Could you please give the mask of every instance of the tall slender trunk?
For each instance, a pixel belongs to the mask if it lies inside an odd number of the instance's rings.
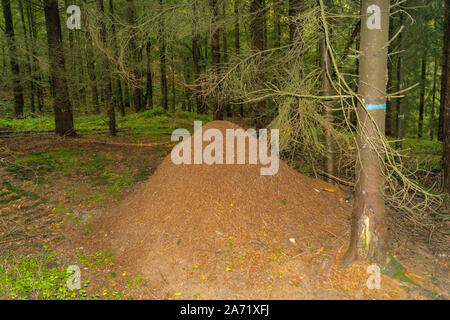
[[[391,99],[388,99],[386,103],[386,127],[385,134],[388,136],[392,136],[394,128],[392,123],[393,117],[393,109]],[[391,57],[392,50],[392,46],[389,46],[388,51],[388,70],[387,93],[391,92],[392,79],[393,69],[393,65]],[[389,31],[389,38],[390,40],[393,36],[394,28],[393,21],[392,17],[390,18]]]
[[[220,31],[217,25],[219,14],[219,10],[217,0],[210,0],[210,5],[212,13],[211,30],[211,47],[212,65],[214,77],[214,83],[218,82],[219,78],[220,70]],[[213,120],[223,120],[223,112],[221,103],[220,99],[216,93],[215,98],[213,110]]]
[[[20,79],[20,71],[18,59],[18,55],[16,45],[12,16],[10,2],[9,0],[2,0],[3,13],[5,24],[5,33],[7,41],[9,48],[9,52],[12,75],[13,79],[12,81],[14,97],[14,111],[15,117],[19,117],[23,115],[23,107],[24,103],[23,92],[23,88]]]
[[[239,11],[240,1],[238,0],[234,0],[234,19],[235,17],[234,30],[235,50],[236,55],[239,56],[240,52],[240,24]],[[244,107],[243,103],[239,103],[237,106],[239,110],[240,117],[244,117]]]
[[[299,27],[299,23],[295,20],[298,18],[298,14],[301,12],[304,5],[304,0],[289,0],[289,9],[288,13],[289,19],[289,39],[290,43],[293,43],[297,34]]]
[[[160,59],[161,81],[161,106],[166,110],[168,110],[168,91],[167,84],[166,61],[166,47],[164,29],[164,23],[162,15],[159,20],[159,29],[158,27],[159,35],[159,51]],[[162,14],[162,0],[159,0],[160,8],[160,14]]]
[[[435,58],[434,56],[434,66],[433,79],[432,98],[430,112],[430,133],[429,131],[430,136],[430,140],[433,141],[434,137],[435,117],[435,106],[436,98],[437,78],[437,69],[438,65],[436,56]]]
[[[172,98],[171,105],[171,111],[174,112],[176,111],[176,98],[175,79],[175,69],[174,58],[173,49],[172,47],[170,58],[171,79]]]
[[[438,137],[439,141],[444,141],[445,137],[444,127],[445,123],[445,114],[446,110],[445,107],[449,108],[449,104],[445,104],[447,100],[445,99],[449,94],[448,78],[449,68],[449,64],[450,40],[449,42],[450,34],[450,9],[450,0],[445,0],[445,13],[443,29],[443,42],[442,65],[441,85],[440,98],[440,107],[439,126]],[[447,122],[448,125],[448,119]]]
[[[77,62],[79,66],[78,77],[78,85],[79,91],[80,103],[84,108],[84,114],[88,114],[87,100],[86,93],[86,87],[85,82],[86,76],[85,67],[84,60],[85,62],[84,55],[84,50],[80,49],[85,45],[82,41],[81,37],[83,33],[76,33],[75,40],[78,48],[77,53]]]
[[[66,55],[69,62],[68,68],[69,66],[74,70],[66,76],[69,76],[68,82],[69,90],[69,94],[71,101],[72,107],[76,110],[78,109],[79,101],[79,96],[77,78],[76,76],[79,65],[77,64],[75,51],[74,40],[74,36],[75,32],[69,29],[68,31],[69,49]],[[64,5],[66,9],[68,7],[74,2],[69,0],[64,0]]]
[[[111,30],[113,45],[115,52],[115,56],[117,59],[119,54],[118,52],[119,50],[117,42],[115,18],[114,11],[114,7],[113,0],[109,0],[109,7],[111,18]],[[116,81],[116,93],[115,91],[116,100],[118,104],[119,110],[122,116],[125,116],[125,103],[124,99],[122,86],[122,82],[120,78],[117,78]]]
[[[450,70],[448,70],[450,63],[450,46],[449,42],[450,32],[450,0],[446,0],[445,8],[446,8],[445,26],[444,31],[445,37],[444,48],[445,52],[443,56],[444,59],[443,64],[443,70],[442,74],[446,76],[445,85],[442,89],[442,92],[445,92],[443,106],[443,128],[442,132],[443,138],[443,155],[442,159],[443,165],[444,189],[450,195]],[[441,98],[442,100],[442,93]]]
[[[333,139],[332,134],[330,129],[333,126],[334,118],[331,105],[331,100],[324,100],[325,108],[325,119],[329,127],[324,130],[325,143],[327,151],[325,164],[326,172],[330,175],[334,175],[334,154]],[[331,86],[329,77],[331,77],[331,71],[330,60],[327,43],[325,39],[322,39],[320,43],[321,68],[322,70],[322,94],[325,96],[331,96]],[[332,179],[328,179],[329,182],[332,182]]]
[[[396,148],[399,149],[402,147],[402,141],[404,133],[404,102],[402,96],[397,99],[396,111],[397,115],[396,121],[397,121],[396,127],[397,131],[396,138],[397,136]],[[399,37],[399,51],[397,65],[397,86],[396,90],[397,92],[401,91],[404,87],[404,68],[403,64],[404,54],[404,36],[401,32],[398,37]],[[402,26],[404,19],[404,13],[400,12],[400,26]]]
[[[225,23],[226,21],[226,4],[225,0],[222,4],[222,15],[224,23],[224,25],[221,31],[222,35],[223,58],[223,63],[221,63],[225,66],[228,62],[228,56],[227,31],[227,27]],[[232,117],[232,112],[230,104],[228,101],[225,101],[224,109],[225,109],[227,118],[228,117]]]
[[[105,109],[107,113],[110,135],[115,136],[117,132],[116,127],[116,122],[114,105],[112,99],[112,89],[110,64],[106,55],[103,55],[102,64],[102,79],[104,91],[104,97]],[[96,0],[97,11],[99,12],[100,16],[98,20],[99,25],[100,29],[100,37],[105,50],[108,50],[107,34],[106,25],[104,21],[104,9],[103,0]]]
[[[423,132],[424,107],[425,101],[424,103],[425,98],[426,78],[426,51],[423,55],[421,62],[421,73],[420,94],[419,111],[418,132],[418,138],[422,138]]]
[[[259,70],[261,68],[262,59],[261,55],[264,48],[264,42],[263,38],[264,28],[264,22],[263,7],[264,3],[263,0],[252,0],[250,6],[250,11],[252,15],[252,19],[250,24],[251,36],[251,49],[256,53],[261,53],[255,55],[255,64],[257,67]],[[260,128],[264,126],[266,121],[265,116],[265,100],[261,100],[256,102],[253,108],[256,113],[256,126]],[[262,86],[264,82],[264,73],[258,70],[255,76],[255,80],[258,86]]]
[[[37,57],[37,51],[36,42],[38,31],[37,26],[35,22],[34,14],[31,3],[27,0],[25,3],[26,6],[27,16],[31,46],[32,58],[33,80],[36,91],[39,112],[42,112],[43,106],[43,90],[41,85],[42,77],[41,71]]]
[[[138,35],[134,26],[135,26],[137,17],[135,0],[127,0],[128,4],[127,10],[128,8],[127,16],[128,22],[131,26],[129,46],[132,56],[133,83],[134,89],[133,95],[134,97],[134,104],[135,112],[142,112],[144,109],[142,90],[140,69],[139,65],[142,59],[142,52],[138,49],[137,44],[138,39],[137,38]]]
[[[202,114],[206,113],[205,106],[202,100],[200,92],[201,88],[199,83],[200,75],[199,61],[200,57],[199,39],[198,28],[198,19],[197,0],[194,0],[192,6],[193,12],[192,41],[193,66],[194,68],[194,78],[195,76],[194,83],[196,84],[195,93],[195,97],[197,109],[197,114]]]
[[[87,57],[87,68],[89,79],[89,84],[91,91],[91,96],[93,108],[96,114],[100,113],[99,96],[97,85],[97,77],[95,67],[95,61],[90,32],[91,32],[89,22],[88,9],[87,0],[83,0],[84,6],[82,10],[83,14],[82,20],[84,21],[85,27],[86,59]]]
[[[281,47],[281,6],[278,0],[274,0],[273,6],[274,16],[273,14],[274,24],[274,46],[277,47]]]
[[[6,61],[6,57],[5,48],[3,44],[2,46],[2,74],[5,75],[6,75],[6,68],[7,66]]]
[[[343,259],[343,266],[347,266],[358,258],[362,258],[372,262],[376,262],[381,268],[387,265],[387,230],[385,222],[385,205],[383,197],[384,179],[382,162],[384,158],[382,151],[382,143],[380,135],[384,135],[385,119],[386,89],[387,57],[387,50],[390,7],[390,0],[362,0],[361,15],[361,38],[360,77],[359,92],[365,105],[358,105],[359,122],[357,132],[357,138],[358,158],[356,172],[357,176],[356,181],[355,199],[352,216],[352,224],[350,245]],[[381,28],[368,29],[367,19],[375,13],[367,13],[367,8],[372,5],[376,5],[380,9],[379,16]]]
[[[27,54],[26,67],[30,78],[29,82],[30,90],[30,109],[31,113],[35,113],[35,101],[33,77],[33,73],[31,60],[30,55],[30,46],[29,41],[30,43],[29,36],[30,36],[27,31],[25,20],[24,8],[23,4],[23,0],[19,0],[19,8],[21,19],[23,29],[25,44],[26,56]]]
[[[73,118],[72,107],[69,98],[69,93],[66,76],[64,50],[63,46],[59,14],[58,1],[56,0],[45,0],[44,5],[45,21],[47,33],[50,71],[51,75],[51,82],[54,93],[54,103],[55,123],[56,133],[60,135],[73,136],[75,132],[73,124]]]
[[[263,25],[263,46],[264,50],[268,49],[269,48],[268,37],[267,18],[267,16],[265,0],[260,0],[262,1],[262,5]]]
[[[151,44],[150,40],[148,40],[146,45],[147,65],[147,85],[145,97],[145,101],[150,109],[153,108],[153,85],[152,80],[151,59]]]

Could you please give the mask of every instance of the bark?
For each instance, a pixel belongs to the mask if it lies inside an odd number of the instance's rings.
[[[382,162],[383,156],[378,154],[382,151],[379,135],[383,133],[385,128],[386,83],[387,63],[387,49],[390,5],[388,0],[362,0],[361,15],[361,42],[360,75],[359,93],[363,99],[365,105],[359,105],[358,109],[359,121],[357,131],[358,158],[356,172],[357,176],[356,181],[355,200],[352,215],[352,224],[350,245],[344,257],[342,265],[347,266],[360,257],[383,267],[387,265],[387,230],[385,222],[385,204],[382,194],[384,186],[384,179]],[[366,12],[369,5],[377,5],[381,10],[381,29],[369,29],[366,24],[369,16]]]
[[[153,85],[152,80],[151,59],[151,44],[150,40],[148,40],[146,45],[147,63],[147,87],[146,91],[145,100],[147,104],[150,109],[153,108]]]
[[[35,23],[34,13],[30,2],[26,1],[27,15],[31,45],[32,55],[33,81],[35,85],[39,112],[42,112],[44,102],[43,101],[43,90],[41,85],[42,79],[42,74],[37,57],[37,49],[36,42],[38,31],[36,21]]]
[[[12,75],[12,82],[14,97],[14,113],[16,118],[23,116],[23,107],[24,103],[23,92],[23,88],[20,79],[20,71],[14,30],[11,10],[10,1],[8,0],[2,0],[3,13],[5,24],[5,33],[7,41],[9,48],[9,53]]]
[[[128,4],[127,10],[128,8],[127,16],[128,22],[132,27],[130,32],[130,36],[129,47],[132,54],[132,64],[133,82],[134,92],[133,92],[135,112],[141,112],[144,110],[143,97],[143,92],[141,82],[141,76],[140,69],[139,65],[142,60],[142,51],[138,50],[137,43],[137,33],[134,27],[136,23],[136,7],[135,0],[127,0]]]
[[[24,8],[23,5],[23,0],[19,0],[19,8],[21,19],[23,29],[25,44],[25,48],[27,56],[26,65],[27,70],[30,78],[29,82],[30,90],[30,109],[31,113],[35,113],[35,99],[34,91],[33,74],[32,65],[30,57],[30,44],[29,35],[27,31],[25,20]]]
[[[105,109],[107,113],[108,117],[108,122],[110,134],[113,136],[115,136],[117,132],[116,127],[116,122],[114,105],[112,99],[112,89],[110,64],[106,55],[103,55],[102,64],[102,79],[104,91],[104,97]],[[100,33],[100,37],[104,47],[104,50],[108,50],[107,36],[106,25],[104,21],[104,9],[103,0],[96,0],[97,10],[101,15],[99,21]]]
[[[386,105],[386,127],[385,132],[386,136],[392,136],[393,130],[392,119],[393,121],[393,109],[391,99],[388,99]],[[393,69],[393,65],[391,57],[392,49],[392,45],[390,45],[388,49],[388,71],[387,92],[391,92],[392,79]],[[393,23],[393,19],[391,17],[389,27],[389,39],[393,38],[394,27]]]
[[[445,15],[443,28],[444,32],[443,41],[442,66],[441,86],[440,99],[440,107],[439,128],[439,132],[438,137],[439,141],[443,141],[445,137],[444,128],[445,121],[444,120],[445,116],[446,106],[449,107],[449,105],[445,104],[447,95],[449,94],[448,83],[448,79],[449,67],[448,58],[450,50],[449,37],[450,39],[450,0],[445,0]]]
[[[250,10],[252,17],[250,24],[251,38],[251,47],[252,51],[256,53],[261,52],[261,54],[255,55],[255,64],[259,70],[262,62],[261,55],[264,48],[264,42],[263,38],[264,28],[264,14],[263,10],[264,0],[252,0],[250,6]],[[256,125],[258,128],[262,128],[266,122],[265,115],[265,100],[261,100],[256,102],[253,108],[256,113]],[[264,75],[261,71],[257,71],[257,73],[255,76],[256,86],[262,86],[264,82]]]
[[[117,42],[116,29],[114,11],[114,7],[113,0],[109,0],[109,7],[111,18],[112,23],[111,24],[111,31],[113,43],[113,45],[115,52],[115,57],[118,58],[118,51],[119,51]],[[116,93],[115,91],[116,100],[118,104],[120,112],[122,116],[125,116],[125,103],[123,93],[123,88],[121,79],[117,78],[116,81]]]
[[[238,0],[234,0],[234,19],[235,17],[234,30],[235,50],[236,55],[239,56],[240,52],[240,24],[239,11],[240,1]],[[242,103],[240,103],[237,105],[241,117],[244,117],[244,107]]]
[[[58,0],[45,0],[44,4],[45,22],[47,33],[49,58],[49,62],[51,78],[51,83],[54,94],[55,130],[58,135],[65,136],[73,136],[76,134],[74,130],[72,108],[69,98],[69,93],[66,76],[64,51],[61,32],[61,27],[59,15]]]
[[[274,16],[274,46],[277,47],[281,47],[281,7],[280,2],[277,1],[279,0],[274,0],[273,6]]]
[[[421,61],[421,72],[420,93],[419,111],[418,132],[418,138],[422,138],[423,132],[424,107],[425,99],[426,76],[426,53],[424,53],[424,54]]]
[[[176,98],[175,79],[175,68],[174,59],[173,48],[171,51],[170,61],[171,77],[172,101],[171,102],[171,108],[172,112],[175,112],[176,110]]]
[[[84,22],[85,26],[86,57],[87,59],[87,68],[89,79],[89,84],[91,93],[91,97],[94,111],[96,114],[100,113],[99,96],[97,85],[97,77],[95,69],[95,61],[90,32],[89,20],[87,8],[87,0],[83,0],[84,4],[83,12],[83,16],[82,18]]]
[[[434,59],[433,86],[432,91],[432,98],[430,112],[430,133],[429,131],[430,136],[430,140],[433,141],[434,137],[435,116],[435,106],[436,98],[437,78],[437,69],[438,65],[436,57]]]
[[[77,111],[80,99],[78,92],[78,85],[76,76],[79,66],[76,61],[76,58],[74,44],[74,32],[68,29],[69,50],[66,54],[68,58],[69,62],[69,67],[74,72],[68,73],[69,79],[68,83],[69,89],[69,95],[71,98],[71,102],[74,109]],[[64,0],[64,4],[65,8],[69,7],[72,3],[68,0]]]
[[[199,44],[198,25],[198,17],[197,4],[197,0],[194,0],[192,10],[193,8],[193,18],[192,39],[193,37],[192,43],[193,65],[194,71],[194,75],[195,79],[194,81],[196,85],[195,94],[196,105],[198,114],[202,114],[206,113],[206,109],[202,100],[200,92],[201,88],[199,83],[200,79],[200,70],[199,66],[200,52]]]
[[[320,45],[321,64],[322,74],[322,94],[325,96],[331,96],[331,86],[329,78],[331,75],[330,57],[329,56],[328,47],[325,39],[322,39]],[[326,128],[324,131],[325,143],[327,151],[326,161],[325,162],[326,172],[330,175],[334,175],[334,151],[332,135],[330,129]],[[329,126],[333,126],[334,118],[331,107],[331,100],[324,100],[325,108],[325,118]],[[328,178],[328,182],[332,183],[332,180]]]
[[[296,36],[298,36],[299,26],[298,21],[297,23],[298,14],[301,12],[304,5],[304,0],[289,0],[289,13],[288,11],[289,19],[289,39],[290,43],[294,42]]]
[[[166,64],[166,46],[164,34],[164,22],[161,15],[159,22],[159,51],[160,59],[161,81],[161,106],[166,110],[168,110],[168,98]],[[160,14],[162,14],[162,0],[159,0],[160,6]]]
[[[448,69],[450,65],[450,47],[449,43],[450,29],[450,0],[446,0],[446,21],[445,25],[444,34],[446,34],[444,45],[446,51],[444,55],[443,68],[442,74],[446,76],[445,85],[441,92],[443,92],[445,101],[443,103],[443,128],[442,132],[443,138],[443,168],[444,186],[444,190],[450,195],[450,72]],[[445,73],[443,72],[445,67]],[[443,98],[441,93],[441,99]]]
[[[400,32],[399,36],[399,51],[397,65],[397,86],[396,90],[397,92],[401,91],[404,87],[404,65],[403,67],[404,61],[404,34]],[[397,112],[396,125],[397,131],[396,138],[397,136],[396,148],[399,149],[402,147],[402,141],[404,133],[404,102],[402,97],[397,99],[396,114]],[[404,15],[403,13],[400,13],[400,26],[403,25]]]
[[[219,14],[219,10],[217,0],[210,0],[210,5],[212,13],[211,30],[211,48],[212,64],[214,79],[214,83],[218,82],[220,73],[220,34],[219,29],[217,25]],[[223,113],[222,106],[217,94],[215,94],[215,98],[213,110],[213,120],[223,120]]]
[[[225,66],[228,62],[228,55],[227,34],[227,30],[226,25],[224,25],[221,32],[222,33],[222,37],[223,57],[223,65]],[[226,116],[228,117],[232,117],[232,113],[230,104],[227,102],[225,102],[225,106]],[[224,23],[225,23],[226,19],[226,2],[224,1],[222,5],[222,15]]]

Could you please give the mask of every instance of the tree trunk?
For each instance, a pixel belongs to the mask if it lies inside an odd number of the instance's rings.
[[[150,40],[148,40],[146,45],[147,63],[147,86],[146,90],[145,101],[150,109],[153,108],[153,87],[152,80],[151,59],[151,44]]]
[[[214,83],[217,83],[219,81],[220,69],[220,34],[219,29],[217,25],[219,14],[219,10],[217,0],[210,0],[210,5],[212,13],[211,30],[211,47],[212,65],[214,77]],[[215,95],[215,99],[213,113],[213,120],[223,120],[223,112],[221,103],[217,93]]]
[[[227,30],[226,25],[225,25],[224,25],[221,32],[222,33],[223,61],[223,65],[225,66],[228,62],[228,55],[227,34]],[[232,115],[231,107],[228,101],[227,102],[226,100],[225,105],[226,116],[230,118]],[[226,18],[226,2],[224,1],[222,5],[222,15],[224,23],[225,24]]]
[[[23,0],[19,0],[19,8],[21,19],[23,30],[25,43],[25,47],[27,55],[26,66],[30,78],[29,82],[30,90],[30,109],[31,113],[35,113],[34,85],[33,80],[33,72],[31,64],[30,53],[30,46],[29,41],[30,43],[29,36],[30,36],[27,31],[25,20],[25,17],[23,4]]]
[[[392,136],[394,131],[392,123],[393,117],[393,109],[391,99],[389,98],[386,103],[386,128],[385,132],[386,136]],[[392,50],[392,46],[389,46],[388,51],[388,71],[387,92],[389,93],[391,92],[392,80],[393,69],[393,65],[391,57]],[[393,20],[391,16],[390,20],[389,29],[389,39],[392,39],[394,30]]]
[[[127,14],[128,22],[132,27],[129,44],[130,51],[132,54],[132,58],[133,82],[134,90],[133,94],[134,98],[134,104],[135,112],[142,112],[144,109],[142,89],[140,68],[139,65],[142,59],[142,52],[138,48],[136,43],[137,41],[137,33],[134,27],[136,23],[136,9],[135,0],[127,0],[128,4],[128,12]]]
[[[322,39],[320,45],[321,64],[322,74],[322,94],[325,96],[331,96],[331,86],[329,77],[331,76],[331,72],[330,59],[328,51],[328,47],[325,39]],[[327,128],[324,131],[325,143],[327,151],[326,161],[325,162],[326,172],[330,175],[334,175],[334,160],[333,141],[332,137],[331,130]],[[333,125],[334,119],[332,111],[330,104],[331,104],[331,100],[324,100],[325,108],[325,119],[330,127]],[[327,179],[331,184],[332,180]]]
[[[450,36],[449,29],[450,31],[450,0],[445,0],[445,13],[443,29],[444,30],[443,43],[442,66],[441,84],[440,101],[439,133],[438,136],[439,141],[443,141],[445,137],[444,128],[445,120],[444,122],[445,114],[445,107],[449,108],[449,104],[445,104],[447,95],[449,94],[448,83],[447,84],[448,79],[449,67],[448,58],[450,50],[449,38]]]
[[[170,58],[171,79],[172,98],[171,105],[171,111],[174,112],[176,111],[176,98],[175,79],[175,67],[174,58],[173,49],[172,47]]]
[[[24,103],[23,92],[23,88],[20,79],[20,73],[17,50],[16,46],[14,29],[11,11],[10,0],[2,0],[3,13],[5,24],[5,33],[7,41],[9,48],[9,52],[11,68],[13,79],[12,81],[14,97],[14,113],[16,118],[23,116],[23,107]]]
[[[44,5],[45,21],[47,33],[50,71],[51,75],[51,82],[54,93],[54,104],[55,122],[56,134],[63,136],[73,136],[76,134],[74,130],[72,108],[69,98],[69,94],[66,76],[64,51],[61,32],[61,27],[59,15],[58,2],[57,0],[45,0]]]
[[[161,16],[159,20],[159,51],[160,59],[161,81],[161,106],[166,110],[168,110],[168,95],[166,67],[166,47],[164,31],[164,22],[162,16]],[[159,0],[160,6],[160,14],[162,15],[162,0]]]
[[[450,47],[449,43],[450,29],[450,0],[446,0],[446,20],[444,32],[446,36],[445,38],[444,47],[446,51],[443,58],[446,60],[443,63],[443,70],[442,74],[446,77],[445,83],[445,87],[441,88],[444,93],[445,100],[443,104],[443,129],[442,133],[443,137],[443,168],[444,186],[444,190],[450,195],[450,72],[448,69],[450,65]],[[443,99],[442,93],[440,98]],[[445,67],[445,73],[443,72]]]
[[[277,47],[281,47],[281,3],[276,0],[275,0],[273,4],[274,18],[274,46]]]
[[[389,0],[362,0],[361,15],[361,40],[360,75],[359,93],[365,105],[359,105],[358,109],[359,121],[357,131],[357,142],[358,154],[355,199],[352,216],[352,224],[350,245],[344,257],[342,265],[347,266],[360,257],[377,264],[382,268],[387,264],[387,231],[385,221],[385,205],[383,197],[384,179],[382,162],[384,158],[381,145],[381,137],[384,133],[385,125],[386,89],[387,59],[387,46],[389,34],[389,14],[390,9]],[[380,28],[369,29],[368,20],[370,15],[372,19],[377,12],[367,13],[368,6],[378,5],[380,12]]]
[[[396,148],[399,149],[402,147],[402,141],[404,133],[404,107],[403,98],[401,97],[397,99],[397,103],[396,110],[397,116],[396,120],[397,122],[396,126],[397,130],[397,136]],[[397,86],[396,90],[397,92],[401,91],[404,87],[404,68],[403,64],[404,54],[404,36],[401,32],[398,37],[399,37],[399,51],[397,65]],[[404,18],[404,13],[400,12],[400,26],[404,25],[403,24]]]
[[[26,7],[29,30],[31,45],[32,58],[33,80],[36,91],[39,112],[42,112],[43,106],[43,90],[41,86],[42,76],[37,57],[37,51],[36,42],[38,31],[37,26],[35,22],[33,10],[30,2],[26,1],[25,3]]]
[[[111,29],[114,51],[115,49],[115,57],[118,58],[118,50],[116,31],[115,21],[114,10],[113,0],[109,0],[109,6],[111,18]],[[119,110],[122,116],[125,116],[125,103],[123,95],[122,83],[121,79],[117,78],[116,81],[116,94],[115,92],[117,102],[119,107]]]
[[[239,11],[239,7],[240,3],[239,0],[234,0],[234,19],[235,17],[234,30],[235,50],[236,55],[239,56],[240,52],[240,24]],[[238,103],[237,108],[239,109],[239,113],[241,117],[244,117],[244,107],[242,103]]]
[[[106,55],[103,55],[102,68],[102,78],[104,90],[105,107],[108,117],[109,130],[111,135],[115,136],[117,132],[116,127],[116,122],[114,105],[112,101],[112,89],[110,64]],[[96,0],[97,10],[101,16],[99,20],[100,33],[100,37],[104,47],[104,51],[108,50],[107,34],[105,21],[104,16],[104,9],[103,0]]]
[[[256,55],[255,56],[255,64],[259,70],[261,67],[262,59],[261,55],[264,48],[264,14],[263,10],[264,0],[252,0],[250,6],[250,10],[252,17],[250,24],[251,38],[251,48],[254,53],[261,53]],[[253,108],[256,113],[256,126],[261,129],[265,124],[266,121],[265,116],[265,100],[261,100],[256,102]],[[258,70],[255,76],[255,81],[257,84],[257,86],[262,86],[264,82],[264,74]]]
[[[423,132],[424,107],[426,80],[426,51],[423,55],[421,62],[421,73],[420,94],[419,111],[418,132],[418,138],[422,138]]]
[[[196,84],[195,93],[195,97],[197,109],[197,114],[202,114],[206,113],[202,99],[199,90],[201,90],[200,83],[199,85],[200,77],[199,61],[200,57],[199,41],[198,28],[198,17],[197,4],[197,0],[194,0],[192,5],[193,13],[192,42],[193,65],[194,71],[194,78],[195,76],[194,83]]]
[[[95,63],[94,52],[92,46],[92,42],[90,33],[89,18],[87,8],[87,0],[83,0],[84,4],[82,21],[85,21],[85,36],[86,48],[87,68],[89,79],[89,83],[91,90],[91,95],[94,112],[96,114],[100,113],[99,99],[99,95],[97,85],[97,78],[95,68]]]
[[[69,50],[66,54],[69,61],[69,67],[72,71],[67,76],[69,77],[68,81],[69,91],[69,95],[71,100],[72,108],[76,110],[78,109],[79,101],[80,101],[78,89],[77,79],[76,77],[77,69],[79,66],[76,61],[76,58],[74,44],[74,33],[72,30],[68,29]],[[64,0],[64,4],[65,8],[69,7],[71,4],[69,0]]]
[[[304,3],[304,0],[289,0],[289,13],[288,11],[289,19],[289,39],[290,43],[293,43],[297,35],[298,29],[298,24],[296,20],[303,7]]]
[[[430,140],[433,141],[434,137],[435,117],[435,104],[436,98],[437,78],[437,69],[438,65],[436,57],[434,57],[434,66],[433,81],[432,98],[430,112]]]

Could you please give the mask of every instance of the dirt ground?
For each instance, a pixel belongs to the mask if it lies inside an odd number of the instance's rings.
[[[199,172],[187,167],[181,169],[162,163],[172,147],[168,136],[156,139],[121,133],[116,138],[95,134],[66,139],[48,135],[34,135],[0,139],[2,165],[0,169],[0,209],[1,225],[0,250],[12,254],[33,254],[46,246],[61,253],[61,261],[73,261],[82,254],[91,255],[104,249],[115,254],[112,263],[91,268],[81,261],[83,276],[90,281],[88,292],[97,288],[124,291],[135,299],[435,299],[449,298],[449,278],[448,242],[438,250],[431,237],[418,236],[412,231],[398,228],[399,218],[392,214],[389,218],[394,254],[405,268],[395,279],[381,275],[381,289],[369,290],[366,285],[368,264],[359,261],[343,271],[338,263],[348,244],[351,205],[339,188],[311,178],[301,176],[282,163],[280,170],[285,182],[268,179],[263,183],[273,183],[278,193],[270,192],[257,182],[244,187],[255,172],[250,167],[236,173],[205,168]],[[52,153],[49,162],[16,161],[37,153]],[[224,183],[212,193],[192,193],[195,189],[209,186],[218,181]],[[217,215],[194,215],[186,209],[188,205],[210,213],[213,206]],[[66,152],[68,158],[74,155],[78,162],[64,164]],[[269,213],[275,210],[281,214],[271,221]],[[248,214],[252,206],[258,209]],[[187,186],[191,192],[182,193]],[[143,218],[152,213],[151,220]],[[247,189],[247,197],[242,196]]]

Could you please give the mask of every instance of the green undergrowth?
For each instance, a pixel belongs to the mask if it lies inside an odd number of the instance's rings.
[[[100,287],[92,287],[93,284],[88,279],[86,273],[92,270],[100,270],[103,268],[111,268],[113,255],[107,251],[101,250],[91,255],[80,254],[70,263],[58,253],[50,252],[45,247],[43,252],[39,254],[26,256],[22,255],[13,256],[9,255],[4,255],[0,257],[0,299],[29,300],[47,299],[70,300],[84,300],[91,299],[96,300],[100,299],[115,300],[132,299],[132,297],[122,292]],[[75,272],[70,270],[69,266],[75,266],[79,268],[80,272],[80,287],[70,288],[68,284],[75,284],[74,278]]]
[[[76,175],[83,174],[92,176],[92,179],[100,179],[105,173],[106,169],[112,166],[112,160],[94,153],[86,153],[82,148],[63,148],[48,152],[37,152],[24,157],[16,157],[13,163],[7,167],[7,172],[16,173],[21,180],[28,181],[35,181],[38,183],[47,183],[46,175],[53,172],[57,172]]]
[[[197,113],[179,110],[175,112],[170,112],[158,107],[139,113],[130,112],[124,117],[117,115],[117,125],[118,129],[129,130],[133,132],[146,132],[152,135],[158,135],[170,133],[174,130],[181,127],[189,129],[193,126],[194,119],[205,123],[212,120],[211,115],[198,115]],[[18,119],[0,118],[0,128],[8,128],[18,132],[37,131],[50,131],[55,129],[54,118],[50,115],[43,115],[39,117],[27,117],[23,119]],[[74,124],[76,132],[89,132],[95,130],[108,131],[108,118],[103,114],[99,115],[80,115],[74,117]]]

